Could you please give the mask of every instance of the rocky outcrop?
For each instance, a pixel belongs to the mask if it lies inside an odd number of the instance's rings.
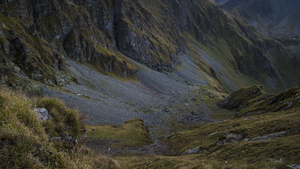
[[[278,94],[268,94],[264,92],[260,86],[251,86],[253,87],[242,88],[236,91],[231,94],[226,98],[222,100],[217,103],[219,107],[229,109],[238,109],[239,113],[238,112],[237,116],[249,116],[269,112],[273,112],[291,109],[292,108],[299,107],[300,99],[300,87],[292,88]]]
[[[163,2],[156,0],[129,1],[125,0],[101,1],[68,0],[40,1],[18,0],[10,1],[2,0],[0,8],[1,16],[0,33],[0,61],[5,65],[10,62],[14,63],[20,70],[24,77],[44,83],[51,86],[58,85],[64,85],[70,82],[72,76],[68,72],[65,58],[67,57],[82,63],[91,65],[100,72],[104,74],[113,74],[124,77],[135,77],[138,68],[132,59],[157,71],[172,71],[180,62],[179,54],[183,52],[193,54],[193,60],[204,73],[222,83],[219,77],[220,71],[216,72],[214,65],[210,60],[225,60],[219,63],[238,76],[240,72],[261,82],[271,84],[273,88],[282,88],[282,80],[267,56],[265,41],[258,38],[257,33],[253,28],[239,20],[228,16],[215,4],[208,0],[201,1],[197,0],[183,1],[168,0]],[[202,54],[197,52],[197,48],[203,48],[209,53],[211,58],[204,60]],[[230,78],[237,83],[241,79]],[[221,52],[225,56],[220,56]],[[14,74],[19,73],[9,71]]]
[[[38,117],[41,121],[49,120],[53,119],[52,118],[47,109],[43,108],[35,108],[34,111],[35,112],[37,113]]]
[[[232,110],[233,109],[238,108],[236,109],[240,110],[246,106],[250,100],[258,97],[265,93],[264,92],[261,86],[253,86],[246,88],[242,88],[234,92],[224,99],[218,102],[217,105],[220,107]]]
[[[83,63],[90,63],[100,70],[116,73],[122,76],[133,76],[135,72],[134,68],[129,68],[128,63],[114,51],[113,46],[104,37],[103,33],[94,26],[89,15],[85,9],[65,0],[63,1],[34,1],[36,2],[26,1],[4,2],[1,9],[2,14],[1,19],[2,23],[1,28],[1,36],[3,52],[3,62],[11,62],[16,63],[29,78],[40,81],[50,85],[63,85],[71,80],[65,71],[65,58],[66,56]],[[108,52],[107,48],[112,48],[112,52]]]

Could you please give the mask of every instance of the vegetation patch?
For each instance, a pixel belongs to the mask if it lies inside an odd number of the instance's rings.
[[[117,168],[117,165],[110,159],[100,156],[96,156],[87,148],[82,145],[82,130],[84,126],[82,122],[82,116],[75,110],[67,108],[62,102],[56,99],[48,98],[30,99],[21,93],[17,93],[1,89],[0,92],[0,137],[0,168]],[[41,107],[46,108],[52,118],[44,121],[40,120],[37,112],[33,109]]]
[[[152,141],[149,136],[149,134],[148,127],[144,125],[144,122],[140,119],[134,119],[127,121],[123,124],[119,125],[115,125],[111,124],[102,126],[88,125],[87,128],[87,141],[90,142],[97,141],[108,141],[108,145],[106,145],[114,148],[135,147],[142,146],[151,143]]]
[[[163,140],[170,148],[170,152],[174,152],[173,156],[151,156],[117,157],[118,162],[125,168],[139,168],[143,166],[147,166],[146,168],[242,168],[286,168],[287,165],[294,164],[300,164],[300,144],[298,141],[300,138],[300,110],[298,104],[294,104],[289,109],[284,108],[274,111],[273,106],[264,108],[265,112],[260,114],[254,113],[243,116],[238,116],[224,121],[206,124],[193,129],[181,131],[167,137]],[[290,89],[281,93],[272,95],[264,93],[259,85],[238,90],[229,96],[229,102],[235,100],[240,104],[244,105],[238,114],[244,110],[250,110],[257,103],[252,100],[257,100],[271,104],[294,100],[298,100],[299,87]],[[241,107],[237,104],[231,104],[237,108]]]
[[[287,110],[293,107],[299,107],[300,103],[300,87],[291,88],[278,94],[268,94],[263,91],[261,86],[251,86],[253,87],[242,88],[234,92],[229,96],[223,100],[218,102],[218,106],[229,109],[236,109],[240,110],[237,116],[247,116],[269,112],[273,112],[283,110]]]

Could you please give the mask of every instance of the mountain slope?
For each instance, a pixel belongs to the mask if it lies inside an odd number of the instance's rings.
[[[299,14],[300,3],[296,0],[266,0],[260,1],[256,0],[244,1],[231,0],[222,5],[222,7],[229,10],[232,9],[234,10],[250,21],[252,25],[264,31],[274,37],[281,39],[288,39],[293,40],[293,38],[298,39],[299,33],[300,20],[298,18]]]
[[[133,118],[147,118],[152,125],[156,117],[163,114],[162,110],[177,99],[181,101],[189,98],[189,94],[199,86],[206,86],[218,92],[227,92],[242,86],[260,84],[269,90],[279,90],[298,84],[298,78],[297,73],[291,73],[293,67],[282,61],[290,54],[280,43],[259,33],[244,20],[234,17],[221,9],[213,2],[209,0],[201,0],[179,1],[172,0],[164,1],[153,0],[131,1],[123,0],[101,1],[64,0],[60,1],[8,1],[2,0],[0,8],[1,13],[0,56],[0,68],[1,78],[0,83],[10,87],[61,98],[72,106],[77,107],[85,113],[91,116],[91,123],[121,123]],[[144,114],[140,112],[155,112],[148,114]]]
[[[46,98],[30,99],[0,91],[1,127],[0,138],[6,142],[0,144],[0,154],[16,158],[2,161],[6,168],[18,165],[22,167],[77,168],[117,167],[128,168],[173,168],[180,167],[201,168],[225,168],[284,167],[287,163],[299,163],[299,86],[278,94],[268,94],[262,90],[271,91],[282,90],[299,84],[299,62],[296,48],[287,41],[275,38],[256,29],[247,18],[237,12],[220,8],[213,0],[164,0],[56,0],[50,1],[34,0],[0,0],[0,84],[14,90],[25,90],[31,96],[47,96],[61,99],[69,106],[88,116],[86,122],[88,126],[86,143],[95,151],[109,155],[143,155],[150,154],[154,156],[122,157],[114,157],[114,161],[104,158],[102,163],[82,147],[71,147],[64,143],[65,138],[80,138],[84,130],[81,125],[77,111],[68,108],[56,99]],[[32,108],[46,108],[54,119],[44,122],[39,122]],[[243,88],[226,97],[234,89],[250,85],[257,85],[252,87]],[[183,155],[173,157],[155,156],[159,154],[172,155]],[[234,110],[225,110],[217,106],[217,101],[221,107]],[[220,2],[228,4],[230,0]],[[13,152],[7,151],[17,147]],[[267,10],[266,15],[271,11]]]
[[[10,2],[4,1],[1,6],[2,18],[2,62],[14,62],[29,78],[49,84],[65,84],[60,81],[71,81],[64,75],[65,61],[64,57],[68,57],[83,63],[89,63],[102,73],[112,72],[120,76],[134,77],[137,70],[135,65],[126,58],[131,58],[155,70],[171,71],[176,65],[180,65],[180,52],[188,53],[195,56],[194,62],[198,64],[201,71],[211,76],[215,73],[212,69],[221,69],[208,61],[204,59],[199,52],[193,46],[202,50],[201,45],[209,47],[206,52],[209,56],[209,60],[215,60],[221,63],[225,68],[238,76],[235,70],[239,71],[247,76],[251,76],[263,83],[268,84],[264,80],[267,75],[274,83],[274,88],[282,88],[282,81],[265,56],[266,52],[262,45],[267,42],[248,37],[256,34],[254,30],[227,16],[210,1],[189,1],[179,2],[175,1],[155,2],[145,0],[128,2],[120,0],[103,2],[77,1],[72,2],[65,0],[64,1],[42,2],[30,2],[20,1]],[[225,49],[227,53],[223,57],[217,55]],[[235,86],[239,86],[237,79],[231,78]],[[225,61],[217,60],[219,56]],[[216,75],[213,79],[220,81]],[[249,33],[245,34],[245,30],[241,29],[246,29]],[[231,46],[232,42],[238,45]],[[213,53],[216,49],[219,53]],[[232,64],[224,64],[228,61]],[[249,65],[248,69],[243,65]],[[220,75],[221,70],[216,73]],[[21,60],[26,60],[23,64]],[[5,65],[1,67],[9,67]]]
[[[289,168],[287,167],[295,168],[299,167],[299,158],[300,146],[298,140],[300,136],[299,116],[300,96],[300,87],[293,88],[277,94],[267,94],[262,90],[261,86],[251,86],[253,87],[242,88],[234,92],[225,99],[220,102],[223,107],[230,108],[237,107],[239,112],[236,117],[221,122],[217,122],[203,125],[194,129],[182,131],[166,137],[163,141],[170,146],[170,153],[178,156],[144,156],[122,157],[117,157],[122,167],[135,168],[145,167],[148,168],[179,168],[183,167],[190,168]]]
[[[268,56],[276,70],[278,70],[281,75],[287,83],[288,87],[296,86],[299,80],[296,78],[292,78],[297,76],[297,72],[299,72],[299,56],[300,52],[299,39],[300,31],[299,33],[300,24],[299,13],[300,5],[299,1],[295,0],[264,0],[260,1],[256,0],[244,1],[230,0],[220,6],[233,15],[238,16],[244,20],[248,22],[259,31],[268,36],[276,40],[279,44],[283,46],[287,52],[282,52],[282,50],[272,50],[274,44],[272,45],[268,45],[267,49],[274,54]]]

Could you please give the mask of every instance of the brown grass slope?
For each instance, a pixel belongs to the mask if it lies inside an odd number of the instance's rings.
[[[30,99],[21,93],[12,92],[2,89],[0,91],[0,168],[118,168],[110,159],[100,156],[96,156],[88,149],[82,145],[82,129],[84,129],[81,116],[78,111],[68,108],[59,100],[51,98]],[[33,109],[37,107],[43,107],[47,109],[52,117],[51,120],[40,121],[37,114]],[[78,140],[78,143],[70,142],[66,139],[67,137],[71,137],[73,141]]]

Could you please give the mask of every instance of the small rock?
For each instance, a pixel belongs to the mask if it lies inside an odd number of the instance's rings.
[[[7,76],[3,75],[1,75],[0,80],[0,84],[5,84],[7,80]]]
[[[295,169],[300,169],[300,165],[296,164],[288,164],[290,165],[286,165],[289,167]]]
[[[190,113],[193,115],[198,115],[198,113],[192,112]]]
[[[75,139],[70,135],[66,135],[64,139],[64,147],[68,149],[72,149],[77,145],[78,141],[79,140]]]
[[[189,104],[185,103],[186,106],[189,106],[187,105]]]
[[[249,138],[245,138],[241,141],[249,141]]]
[[[209,137],[218,133],[218,131],[211,133],[207,136]]]
[[[221,139],[217,144],[217,145],[226,144],[224,143],[238,142],[242,140],[243,138],[242,134],[232,133],[227,133],[223,135]]]
[[[52,87],[56,85],[50,80],[45,80],[44,84],[45,83],[47,85]]]
[[[170,109],[168,108],[164,108],[163,111],[166,112],[170,112]]]
[[[272,158],[270,158],[270,161],[276,163],[281,163],[285,160],[283,158],[277,159],[279,160]]]
[[[289,132],[290,131],[280,131],[282,132],[277,132],[270,134],[262,136],[255,137],[250,140],[251,141],[263,141],[267,140],[272,139],[285,134]]]
[[[204,101],[204,98],[202,98],[199,100]]]
[[[286,103],[287,105],[285,108],[285,110],[290,109],[293,105],[293,101],[288,102]]]
[[[44,108],[35,108],[34,111],[38,114],[38,118],[42,121],[47,120],[51,120],[52,118],[48,111],[49,110],[47,110]]]
[[[18,66],[14,66],[13,68],[15,73],[20,73],[20,69],[21,70]]]
[[[54,137],[53,136],[52,141],[60,141],[61,139],[61,137]]]
[[[198,146],[194,148],[186,151],[183,153],[181,154],[183,155],[187,155],[201,153],[201,149],[202,150],[200,146]]]
[[[192,98],[191,101],[197,101],[197,98]]]

